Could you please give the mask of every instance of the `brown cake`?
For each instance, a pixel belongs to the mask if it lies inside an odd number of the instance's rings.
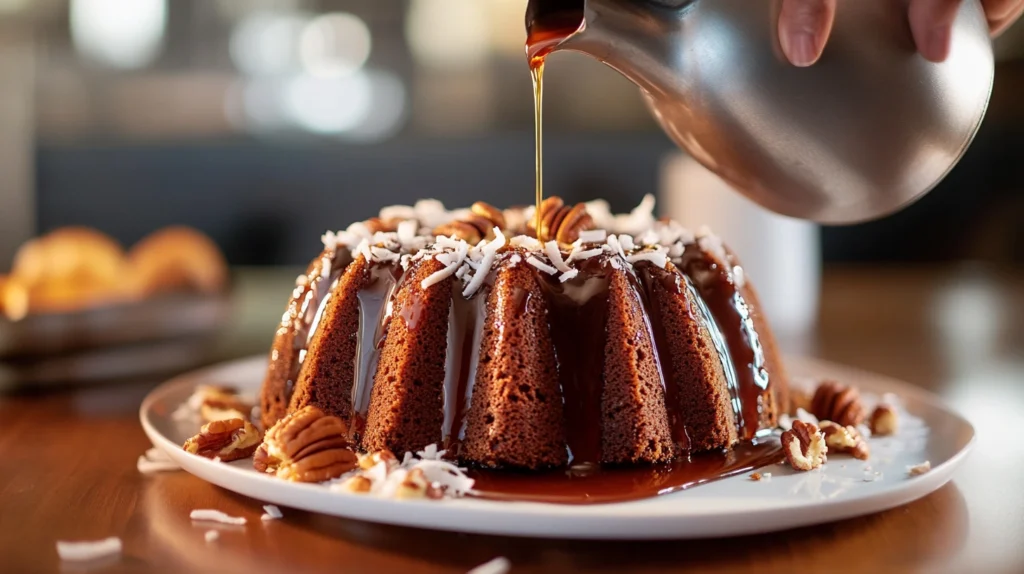
[[[654,221],[650,199],[628,216],[612,216],[603,201],[569,206],[552,197],[542,205],[541,235],[552,240],[542,243],[535,238],[533,208],[501,211],[479,202],[468,210],[447,211],[436,201],[383,209],[381,216],[324,236],[325,249],[298,279],[275,337],[261,397],[262,425],[267,428],[287,413],[312,404],[347,421],[351,441],[364,451],[414,452],[434,443],[460,462],[483,467],[537,469],[584,463],[633,464],[667,462],[702,451],[727,448],[771,430],[785,407],[787,382],[772,335],[736,256],[707,231],[694,235],[673,221]]]

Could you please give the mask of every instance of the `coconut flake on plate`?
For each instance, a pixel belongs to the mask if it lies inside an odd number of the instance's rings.
[[[61,560],[68,561],[90,561],[122,554],[122,543],[119,537],[109,537],[103,540],[93,541],[56,541],[57,552]]]
[[[234,517],[220,511],[211,509],[197,509],[190,512],[190,519],[194,521],[203,521],[216,522],[231,525],[243,525],[247,523],[246,518],[242,517]]]
[[[261,516],[261,520],[265,522],[268,521],[281,519],[284,516],[280,509],[275,505],[269,504],[263,506],[265,513]]]
[[[467,574],[507,574],[511,569],[511,563],[509,559],[504,557],[497,557],[487,562],[479,565],[467,572]]]

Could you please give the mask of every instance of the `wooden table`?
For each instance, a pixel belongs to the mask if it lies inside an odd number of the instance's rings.
[[[461,572],[500,555],[511,559],[514,572],[587,570],[609,572],[671,572],[692,569],[708,572],[890,571],[913,570],[964,572],[1024,572],[1024,276],[964,270],[848,269],[830,271],[825,277],[819,333],[803,344],[804,352],[905,379],[946,397],[976,425],[979,443],[955,481],[920,501],[876,515],[773,534],[703,541],[635,542],[591,542],[510,538],[435,532],[337,519],[286,509],[284,520],[262,524],[260,503],[215,487],[182,472],[143,476],[136,471],[135,460],[149,446],[136,419],[140,400],[158,381],[112,385],[99,388],[0,398],[0,572],[74,571],[82,568],[58,561],[54,541],[120,536],[125,550],[118,560],[92,565],[88,571],[351,572]],[[240,274],[243,319],[224,351],[229,355],[263,349],[293,273],[249,271]],[[208,545],[203,536],[209,525],[193,525],[187,515],[194,508],[215,508],[250,519],[245,527],[219,528],[220,539]]]

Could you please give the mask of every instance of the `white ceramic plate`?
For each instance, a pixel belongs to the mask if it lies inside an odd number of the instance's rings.
[[[149,438],[185,470],[218,486],[265,502],[352,519],[452,531],[523,536],[593,539],[655,539],[715,537],[767,532],[839,520],[889,509],[925,496],[948,482],[975,440],[972,426],[929,393],[893,380],[828,363],[791,359],[790,370],[803,377],[831,377],[858,386],[868,398],[890,392],[899,396],[906,410],[898,436],[869,439],[872,453],[870,461],[860,461],[844,455],[832,456],[822,469],[801,474],[779,464],[759,470],[773,474],[771,480],[754,482],[744,474],[676,493],[638,501],[590,505],[569,505],[492,501],[468,498],[438,501],[398,501],[330,491],[325,486],[290,483],[254,471],[249,460],[226,465],[184,452],[179,445],[198,430],[195,422],[176,421],[171,415],[199,384],[228,384],[255,394],[264,375],[265,361],[262,357],[231,362],[178,377],[155,389],[141,405],[141,422]],[[932,471],[909,478],[907,467],[928,460]]]

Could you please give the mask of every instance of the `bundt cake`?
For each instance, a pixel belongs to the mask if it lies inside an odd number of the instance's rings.
[[[298,278],[273,342],[261,397],[261,422],[265,429],[290,412],[312,404],[346,422],[351,441],[364,451],[412,452],[437,443],[461,463],[488,468],[541,469],[583,463],[626,464],[667,462],[697,452],[725,448],[773,429],[786,404],[787,378],[755,293],[735,255],[707,230],[694,235],[673,221],[653,219],[651,197],[629,215],[612,216],[603,200],[570,206],[550,197],[536,219],[534,207],[500,210],[479,202],[470,209],[448,211],[436,200],[383,209],[380,216],[323,236],[324,249]],[[539,221],[541,242],[533,221]]]

